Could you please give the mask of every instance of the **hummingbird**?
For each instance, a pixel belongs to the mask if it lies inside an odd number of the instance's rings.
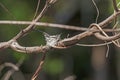
[[[46,45],[52,47],[54,47],[60,39],[61,34],[60,36],[60,34],[56,35],[49,35],[48,33],[44,32],[43,33],[46,41]]]
[[[50,47],[54,47],[60,39],[61,34],[54,35],[50,35],[47,33],[43,31],[39,30],[36,31],[43,33],[44,37],[45,37],[46,45]],[[35,28],[35,30],[36,30],[36,29]]]

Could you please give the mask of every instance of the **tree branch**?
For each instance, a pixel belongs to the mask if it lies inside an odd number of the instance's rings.
[[[112,0],[114,9],[117,13],[119,10],[117,6],[116,0]]]
[[[12,49],[18,52],[27,53],[36,53],[45,52],[49,49],[48,46],[40,46],[28,47],[24,47],[20,45],[15,41],[13,41],[10,46]]]
[[[45,61],[46,55],[46,54],[45,52],[42,56],[41,60],[37,69],[31,79],[34,80],[36,79],[39,74],[39,73],[42,69],[42,67]]]
[[[55,28],[59,28],[69,30],[82,31],[86,31],[90,29],[91,28],[88,28],[77,26],[66,25],[60,24],[51,23],[45,22],[35,22],[35,24],[33,25],[37,26],[48,27]],[[0,24],[4,24],[15,25],[28,25],[32,23],[31,21],[12,21],[6,20],[2,20],[1,22],[0,20]],[[108,32],[116,32],[120,31],[120,29],[103,29],[103,31]],[[94,31],[98,32],[101,30],[95,29],[94,30]]]
[[[120,38],[120,33],[116,34],[117,35],[107,37],[102,35],[99,33],[95,33],[94,35],[99,39],[105,41],[110,41],[115,40],[119,38]]]
[[[36,22],[41,18],[42,18],[42,17],[47,10],[49,6],[49,5],[46,0],[46,3],[44,7],[37,17],[35,18],[29,26],[18,33],[13,39],[16,40],[18,39],[29,32],[36,27],[34,25],[35,23]]]
[[[83,38],[88,36],[92,36],[90,35],[94,34],[94,31],[92,30],[97,29],[96,26],[93,26],[92,28],[87,31],[84,32],[74,36],[70,38],[69,38],[59,41],[58,45],[61,46],[65,47],[66,46],[71,46],[77,43]],[[120,13],[120,11],[117,12],[113,14],[109,17],[98,24],[101,28],[105,27],[107,25],[112,22],[112,19],[113,21],[115,17],[116,18]],[[120,35],[117,35],[117,39],[118,37],[119,39]]]
[[[99,30],[96,26],[96,25],[92,25],[92,24],[88,27],[90,28],[81,28],[73,26],[63,25],[58,24],[44,23],[36,22],[40,19],[41,19],[44,14],[48,8],[50,6],[56,2],[56,0],[46,0],[46,3],[44,7],[37,17],[33,20],[31,21],[33,22],[26,21],[28,22],[24,21],[0,21],[0,24],[25,24],[30,25],[24,29],[17,34],[17,35],[7,42],[1,42],[0,45],[0,50],[5,49],[9,47],[18,52],[27,53],[41,53],[39,52],[45,53],[49,50],[53,48],[58,49],[64,49],[77,44],[81,39],[87,37],[87,36],[96,35],[94,36],[101,40],[106,41],[112,41],[117,39],[120,38],[120,33],[116,34],[113,36],[107,36],[107,37],[100,34],[103,30],[103,28],[107,26],[110,23],[116,18],[117,18],[118,15],[120,15],[120,11],[118,9],[116,4],[116,0],[111,0],[113,1],[113,5],[116,12],[114,13],[106,19],[101,22],[98,24],[97,24],[102,30]],[[54,45],[53,46],[45,44],[47,45],[44,46],[40,45],[42,46],[25,47],[18,44],[17,40],[27,34],[31,31],[37,26],[34,25],[39,25],[44,26],[60,28],[72,30],[82,31],[86,31],[71,37],[60,40],[55,41]],[[45,54],[43,54],[42,61],[41,60],[40,65],[37,70],[33,76],[33,80],[38,76],[38,73],[41,69],[45,59]],[[106,29],[109,31],[115,31],[112,29]]]
[[[0,66],[0,75],[2,71],[5,67],[11,67],[13,69],[8,70],[3,76],[1,79],[2,80],[9,80],[11,76],[12,76],[15,71],[19,71],[19,68],[22,64],[25,58],[23,57],[18,61],[19,62],[15,64],[9,63],[5,63],[1,65]]]
[[[82,38],[93,35],[95,33],[93,32],[97,32],[96,31],[94,31],[98,29],[94,27],[92,28],[91,28],[88,30],[84,32],[69,38],[64,39],[58,42],[59,43],[55,46],[62,47],[66,47],[71,46],[79,42]],[[112,22],[112,19],[113,21],[115,17],[116,18],[120,13],[120,11],[117,12],[113,14],[109,17],[103,21],[98,24],[99,26],[103,28],[104,27],[108,24]],[[10,41],[2,43],[0,43],[0,48],[4,48],[3,49],[10,47],[10,44],[12,40],[10,40]],[[20,47],[21,50],[19,51],[23,50],[22,51],[26,53],[25,47]],[[38,48],[37,50],[36,48],[36,53],[37,51],[39,49],[42,49],[40,48]],[[28,46],[27,49],[28,51],[26,52],[29,52],[28,48],[29,50]],[[119,38],[119,35],[117,35],[117,38]],[[11,48],[17,50],[15,48],[11,47]],[[34,51],[30,51],[32,52],[35,52],[35,49]],[[35,25],[35,22],[34,23]]]

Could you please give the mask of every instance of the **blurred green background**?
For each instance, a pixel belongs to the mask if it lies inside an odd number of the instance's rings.
[[[45,61],[45,63],[41,72],[36,80],[120,80],[120,50],[116,47],[114,45],[110,45],[110,49],[108,58],[105,57],[106,50],[106,46],[98,47],[86,47],[74,46],[70,48],[63,50],[54,50],[50,51],[47,53],[47,57]],[[41,20],[38,21],[43,22],[47,22],[54,23],[71,25],[88,27],[90,24],[95,22],[95,19],[97,14],[94,6],[91,0],[58,0],[56,4],[49,8],[47,12]],[[0,0],[0,20],[13,20],[30,21],[33,19],[38,1],[39,0]],[[41,54],[25,54],[19,53],[10,49],[6,49],[2,51],[0,51],[0,64],[2,64],[6,62],[10,62],[15,64],[19,61],[21,57],[25,57],[25,59],[23,63],[20,68],[20,71],[16,72],[12,75],[10,80],[30,80],[31,76],[33,75],[39,64],[41,56]],[[28,26],[22,25],[1,25],[0,23],[0,42],[9,40],[16,35],[19,31],[23,29]],[[19,43],[24,46],[29,46],[44,45],[45,41],[44,36],[40,33],[36,31],[31,31],[28,35],[24,37],[19,39]],[[114,12],[112,4],[112,0],[95,0],[100,12],[100,16],[99,17],[98,22],[100,22],[109,16]],[[71,36],[73,36],[77,34],[82,32],[77,31],[73,31],[55,28],[51,28],[39,26],[38,25],[36,29],[44,31],[52,35],[53,34],[62,34],[61,37],[62,39],[66,38],[68,34]],[[81,40],[80,43],[99,43],[103,42],[98,40],[94,37],[92,36]],[[39,13],[43,7],[44,6],[45,0],[41,0],[40,8],[38,12]],[[6,71],[6,69],[1,73],[0,77],[2,78],[4,74],[8,69]],[[117,0],[118,3],[120,0]],[[110,24],[111,26],[114,24]]]

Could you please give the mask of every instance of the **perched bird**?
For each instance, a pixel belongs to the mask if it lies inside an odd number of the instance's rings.
[[[43,33],[45,37],[46,42],[46,46],[47,45],[51,47],[54,47],[60,39],[60,34],[58,35],[49,35],[48,33],[44,32]]]

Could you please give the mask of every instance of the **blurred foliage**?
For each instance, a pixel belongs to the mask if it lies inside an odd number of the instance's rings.
[[[53,58],[49,58],[51,59],[46,60],[45,64],[44,67],[45,65],[44,69],[46,72],[52,75],[61,74],[59,73],[63,72],[64,66],[63,61],[61,59],[55,58],[57,59]]]
[[[86,47],[72,46],[74,47],[64,50],[52,51],[48,53],[47,57],[43,70],[46,74],[56,77],[56,73],[57,75],[61,75],[62,79],[63,80],[64,77],[74,74],[77,78],[77,80],[90,80],[91,72],[91,48]],[[50,8],[49,9],[45,15],[40,21],[47,22],[59,23],[64,24],[82,26],[87,26],[91,23],[95,21],[96,15],[96,11],[91,1],[92,0],[58,0],[58,3],[57,3]],[[0,5],[1,3],[0,10],[0,20],[24,20],[31,21],[33,18],[37,4],[37,0],[0,0]],[[11,62],[14,62],[14,60],[18,60],[23,56],[25,56],[27,60],[23,65],[24,65],[22,69],[23,69],[24,74],[30,74],[29,77],[30,79],[32,73],[33,75],[34,71],[35,67],[37,66],[39,62],[41,54],[37,54],[33,55],[19,53],[9,49],[6,51],[0,52],[0,55],[5,55],[4,58],[7,56],[11,56],[12,53],[12,57],[6,57],[9,58],[10,58]],[[32,31],[26,36],[20,39],[19,38],[19,43],[24,46],[28,46],[43,45],[45,44],[45,40],[43,34],[36,31]],[[7,41],[17,34],[19,31],[28,26],[18,25],[0,25],[0,41]],[[103,20],[107,17],[112,13],[114,12],[113,9],[112,4],[110,0],[95,0],[97,3],[100,13],[99,22]],[[60,29],[52,28],[47,28],[40,26],[41,27],[37,27],[37,29],[48,32],[50,34],[58,34],[62,33],[62,39],[66,37],[69,33],[71,37],[72,36],[81,32],[73,31],[69,31]],[[39,9],[38,14],[41,10],[44,4],[44,0],[41,0],[40,11]],[[6,60],[0,57],[0,63],[5,62],[6,62]],[[60,76],[57,76],[57,79],[50,78],[47,80],[59,80]],[[89,42],[93,40],[89,39],[87,39],[84,41],[89,43]],[[31,70],[31,72],[27,73],[28,72],[24,72],[28,70]],[[120,2],[120,0],[117,0],[117,2]],[[63,57],[58,57],[61,56]],[[14,58],[16,59],[11,59]]]

